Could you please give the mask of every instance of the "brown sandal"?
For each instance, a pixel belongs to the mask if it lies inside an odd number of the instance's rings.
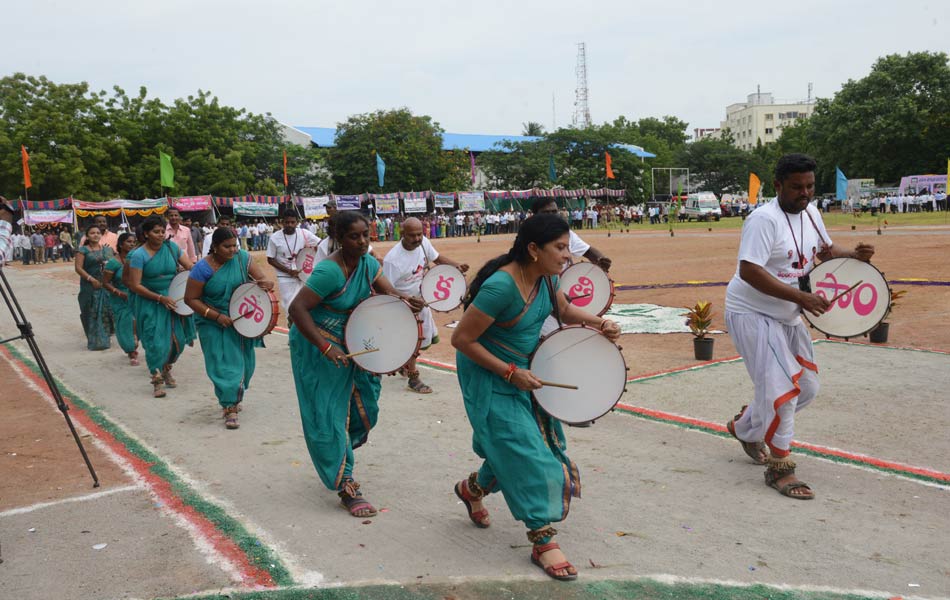
[[[223,411],[223,415],[226,429],[233,430],[240,428],[237,414],[239,410],[235,404],[224,408]]]
[[[161,398],[166,396],[166,393],[164,389],[164,381],[160,372],[156,372],[151,378],[151,382],[153,386],[153,398]]]
[[[168,388],[177,388],[177,383],[171,373],[171,366],[169,365],[164,368],[162,376],[163,376],[165,386]]]
[[[735,431],[735,422],[739,420],[745,412],[747,405],[743,405],[738,414],[726,424],[727,431],[736,439],[739,441],[744,452],[752,459],[755,464],[760,465],[766,464],[770,456],[767,446],[762,442],[749,442],[739,439]]]
[[[488,510],[484,508],[478,511],[472,511],[472,501],[478,501],[483,499],[486,495],[485,490],[478,485],[477,480],[477,472],[473,472],[468,479],[464,479],[456,484],[454,490],[457,497],[462,501],[466,508],[470,519],[478,528],[488,528],[491,524]]]
[[[770,461],[765,473],[765,481],[767,485],[775,489],[782,495],[791,498],[802,500],[810,500],[815,498],[815,494],[808,484],[801,481],[791,482],[780,486],[777,482],[785,477],[795,474],[796,463],[788,459],[781,461]],[[792,494],[791,492],[796,489],[802,489],[807,492],[804,494]]]
[[[559,581],[572,581],[577,579],[577,574],[576,569],[570,562],[566,561],[552,565],[544,566],[540,559],[541,555],[551,550],[560,549],[557,543],[552,541],[546,544],[532,546],[531,562],[540,568],[550,577]],[[568,572],[564,575],[557,575],[556,573],[561,570]],[[572,570],[576,571],[573,573],[569,572]]]
[[[341,506],[348,510],[352,517],[363,518],[369,518],[377,515],[377,510],[368,501],[364,499],[360,490],[360,485],[352,479],[346,479],[343,483],[343,488],[337,493],[341,500]],[[369,512],[366,514],[356,514],[364,510]]]

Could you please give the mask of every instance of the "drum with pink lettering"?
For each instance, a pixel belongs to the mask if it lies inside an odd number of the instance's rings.
[[[359,303],[351,312],[344,329],[344,341],[347,353],[353,355],[350,359],[363,369],[376,374],[389,374],[394,373],[404,366],[413,358],[418,355],[423,338],[422,325],[408,303],[398,297],[382,294],[368,297]]]
[[[828,311],[818,317],[803,310],[804,317],[815,328],[828,336],[847,339],[864,335],[874,328],[886,317],[890,302],[890,290],[883,274],[871,264],[852,258],[836,258],[821,263],[808,274],[812,292],[830,301],[835,299]]]
[[[261,288],[255,283],[246,283],[237,287],[232,294],[229,304],[229,316],[232,321],[234,329],[242,336],[248,338],[259,338],[271,332],[274,328],[278,320],[279,310],[279,303],[275,294]]]
[[[596,264],[589,262],[581,262],[572,265],[562,272],[559,278],[558,291],[566,294],[571,304],[587,312],[601,317],[611,306],[615,295],[613,282],[606,272]]]
[[[317,263],[316,259],[317,249],[314,247],[306,247],[297,254],[294,260],[296,268],[298,271],[298,276],[302,281],[306,282],[315,267]]]
[[[167,295],[176,302],[176,306],[174,312],[182,316],[189,316],[194,313],[193,309],[185,303],[184,298],[188,279],[191,271],[183,271],[176,274],[170,283]]]
[[[433,311],[446,312],[453,310],[460,305],[467,291],[467,284],[464,274],[456,267],[446,264],[439,264],[428,270],[421,281],[421,297]]]
[[[547,385],[531,392],[543,410],[553,417],[569,424],[583,424],[597,419],[609,412],[617,403],[625,390],[627,370],[625,360],[619,348],[598,330],[585,326],[566,326],[555,331],[542,339],[530,358],[530,370],[541,381],[577,387],[576,389]]]

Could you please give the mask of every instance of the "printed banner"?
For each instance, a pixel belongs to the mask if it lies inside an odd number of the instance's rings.
[[[916,195],[918,192],[923,193],[924,189],[930,193],[934,193],[935,189],[946,187],[948,177],[945,175],[918,175],[912,176],[902,177],[899,187],[899,195]],[[947,192],[944,188],[942,191]]]
[[[341,195],[339,196],[335,196],[338,210],[360,210],[361,206],[361,195]]]
[[[459,192],[459,210],[464,212],[485,211],[485,206],[484,193],[480,191],[478,192]]]
[[[422,213],[426,212],[426,208],[427,202],[425,196],[417,197],[410,197],[408,195],[403,199],[405,213]]]
[[[376,194],[374,198],[376,213],[379,214],[395,214],[399,212],[399,203],[398,194]]]
[[[455,205],[455,193],[433,193],[434,199],[434,206],[437,208],[443,208],[454,209]]]
[[[233,202],[233,209],[236,215],[264,217],[274,217],[278,216],[279,208],[278,204],[262,204],[246,202]]]
[[[73,222],[73,211],[69,210],[40,210],[38,211],[24,211],[24,222],[28,225],[35,225],[41,223],[62,223],[69,224]]]
[[[329,196],[319,196],[317,197],[303,197],[299,198],[303,206],[304,218],[321,220],[327,218],[326,205],[329,200]]]
[[[171,207],[175,208],[181,211],[199,211],[210,210],[212,206],[212,200],[210,195],[205,196],[183,197],[173,198],[169,198]]]

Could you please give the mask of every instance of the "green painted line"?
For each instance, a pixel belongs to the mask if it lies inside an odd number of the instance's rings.
[[[684,583],[668,584],[649,579],[583,581],[583,573],[578,581],[569,583],[549,581],[486,581],[459,583],[360,586],[347,588],[287,589],[254,592],[188,596],[187,600],[442,600],[450,599],[481,600],[495,600],[499,598],[514,598],[518,600],[635,600],[878,600],[884,596],[866,596],[842,593],[792,590],[758,584],[743,586],[709,583]]]
[[[245,553],[252,564],[269,573],[275,584],[279,586],[294,585],[293,579],[274,551],[268,547],[246,530],[242,524],[228,514],[225,509],[205,499],[195,490],[179,478],[162,459],[147,449],[108,418],[102,409],[87,402],[68,389],[58,378],[53,377],[62,395],[74,405],[84,411],[94,423],[109,433],[133,455],[150,465],[149,471],[168,482],[171,488],[184,504],[191,507],[211,522],[223,534],[229,538]],[[10,352],[42,379],[42,375],[36,363],[11,345],[6,345]]]

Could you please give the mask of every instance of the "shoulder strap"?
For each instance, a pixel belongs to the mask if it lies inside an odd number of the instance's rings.
[[[558,324],[559,329],[563,327],[563,325],[560,314],[559,305],[559,299],[553,284],[553,279],[549,276],[544,276],[545,283],[547,287],[550,301],[552,302],[553,308],[552,312]]]

